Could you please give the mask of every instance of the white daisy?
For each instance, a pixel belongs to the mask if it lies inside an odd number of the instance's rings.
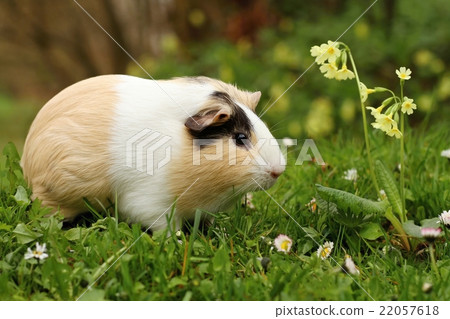
[[[342,267],[349,273],[353,275],[359,275],[360,273],[350,255],[346,254],[344,259],[344,263]]]
[[[379,194],[379,199],[377,199],[381,201],[387,198],[386,192],[382,189],[380,189]]]
[[[355,167],[344,172],[344,179],[356,182],[358,176],[357,173],[357,169],[356,171]]]
[[[433,287],[431,283],[427,282],[424,282],[422,286],[422,291],[425,293],[430,293],[432,289],[432,287]]]
[[[297,145],[297,141],[295,139],[291,139],[291,138],[286,137],[282,139],[282,144],[286,146],[293,146]]]
[[[446,227],[450,227],[450,210],[446,211],[445,210],[439,215],[439,219],[438,223],[443,223]]]
[[[36,245],[36,249],[34,250],[30,250],[32,249],[28,248],[26,254],[25,252],[24,258],[27,259],[35,258],[41,260],[43,260],[48,257],[48,254],[46,252],[46,244],[40,245],[37,241]]]
[[[243,198],[243,205],[249,208],[250,209],[255,209],[255,207],[253,203],[253,194],[251,193],[247,193]]]
[[[441,156],[443,157],[446,157],[450,159],[450,149],[446,149],[448,150],[444,150],[441,152]]]
[[[315,198],[312,198],[310,202],[305,205],[306,206],[314,213],[317,209],[317,205],[316,200]]]
[[[328,241],[324,243],[324,245],[319,247],[317,251],[317,256],[324,260],[329,257],[331,253],[334,246],[334,243],[332,242],[328,242]]]
[[[277,248],[277,251],[281,251],[285,253],[288,253],[290,250],[292,246],[292,239],[282,233],[275,238],[274,243],[275,248]]]
[[[426,239],[427,241],[432,242],[441,234],[441,229],[439,228],[424,227],[420,229],[422,237]]]

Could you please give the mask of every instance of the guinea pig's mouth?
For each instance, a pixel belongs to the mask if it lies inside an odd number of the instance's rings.
[[[264,189],[264,190],[268,189],[274,185],[283,172],[284,168],[281,170],[275,170],[275,171],[270,169],[264,170],[264,172],[255,178],[253,178],[253,180],[255,184],[255,190],[259,190]]]
[[[276,181],[283,173],[285,170],[285,166],[283,165],[279,165],[277,166],[273,166],[265,169],[265,171],[269,176],[272,179]]]

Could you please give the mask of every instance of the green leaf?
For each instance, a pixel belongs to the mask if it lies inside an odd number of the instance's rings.
[[[0,223],[0,230],[4,230],[9,231],[12,229],[12,226],[4,223]]]
[[[79,227],[70,229],[64,233],[65,238],[71,241],[77,241],[84,237],[84,236],[88,231],[88,229],[82,228],[77,228]]]
[[[178,277],[175,277],[171,279],[168,284],[168,288],[170,289],[181,285],[182,286],[186,286],[187,284],[188,283],[184,280]]]
[[[338,210],[335,204],[332,202],[324,200],[320,195],[318,195],[314,198],[316,198],[316,202],[320,210],[331,214],[335,214],[338,213]]]
[[[403,216],[402,211],[402,205],[400,195],[394,179],[391,173],[387,171],[387,170],[381,161],[377,160],[375,164],[375,170],[377,179],[380,186],[386,193],[388,200],[392,207],[394,213],[398,216]]]
[[[12,193],[16,186],[19,179],[18,174],[17,176],[16,170],[21,172],[20,161],[20,157],[15,146],[11,141],[3,148],[3,154],[6,158],[6,176],[9,183],[10,192]]]
[[[22,244],[26,244],[42,236],[43,235],[35,232],[34,232],[28,228],[25,224],[22,223],[17,225],[13,232],[16,236],[17,240]]]
[[[20,205],[27,205],[31,202],[29,198],[26,190],[23,186],[19,185],[17,188],[17,190],[14,196],[13,196],[16,202]]]
[[[219,272],[223,271],[228,272],[230,271],[230,261],[228,253],[222,245],[217,251],[214,256],[212,261],[213,263],[213,268],[214,272]]]
[[[339,211],[351,211],[352,213],[357,215],[362,214],[384,215],[385,210],[390,206],[386,201],[377,202],[362,198],[353,194],[343,191],[335,189],[322,186],[323,185],[316,184],[317,190],[320,196],[323,200],[335,203]]]
[[[18,162],[20,161],[20,157],[15,145],[11,142],[10,142],[4,147],[3,151],[3,155],[5,155],[8,159],[9,160],[13,162]]]
[[[321,235],[318,231],[311,227],[302,227],[302,229],[305,233],[305,237],[317,240],[318,239],[322,236]]]
[[[402,224],[404,231],[410,236],[417,238],[422,238],[421,231],[420,232],[421,227],[416,225],[415,225],[413,220],[408,220]]]
[[[302,254],[306,254],[308,252],[314,247],[314,242],[312,241],[308,241],[304,243],[301,251]]]
[[[15,267],[12,266],[5,261],[4,260],[0,260],[0,269],[6,271],[14,269]]]
[[[366,239],[370,240],[374,240],[382,236],[383,236],[383,232],[381,231],[380,226],[378,223],[372,222],[363,226],[361,231],[359,232],[360,236]]]
[[[440,219],[437,217],[434,218],[421,220],[420,223],[422,227],[437,228],[439,228],[441,225]]]

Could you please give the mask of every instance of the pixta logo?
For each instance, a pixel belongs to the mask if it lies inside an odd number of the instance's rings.
[[[143,172],[149,175],[154,175],[155,169],[160,169],[166,165],[171,160],[171,147],[167,144],[172,138],[156,131],[146,128],[134,135],[126,141],[126,161],[125,165],[138,171]]]

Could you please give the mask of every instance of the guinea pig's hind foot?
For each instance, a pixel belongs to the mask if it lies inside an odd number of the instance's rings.
[[[74,214],[69,217],[66,216],[65,213],[63,214],[64,218],[63,223],[63,229],[68,229],[80,226],[89,227],[95,222],[97,221],[97,219],[92,217],[92,214],[88,212],[79,214],[81,213]]]

